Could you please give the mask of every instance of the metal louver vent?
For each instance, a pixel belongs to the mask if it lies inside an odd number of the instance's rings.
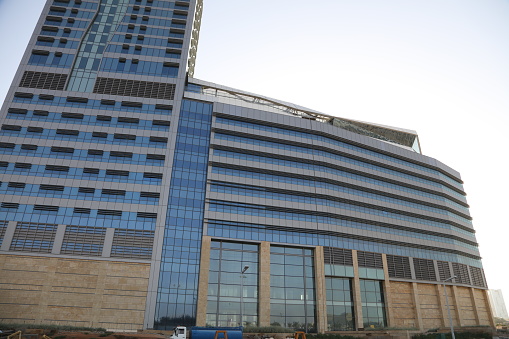
[[[357,253],[358,257],[358,265],[361,267],[366,267],[370,268],[383,269],[382,255],[380,253],[366,252],[362,251],[358,251]]]
[[[466,284],[471,284],[468,272],[468,266],[464,264],[456,263],[452,263],[453,268],[453,272],[456,277],[455,280],[457,283]]]
[[[472,279],[472,284],[476,286],[482,287],[486,287],[486,286],[482,269],[477,267],[469,266],[470,271]]]
[[[63,90],[66,82],[67,76],[66,74],[48,73],[43,72],[25,71],[20,82],[20,87],[53,90]]]
[[[334,248],[330,247],[324,247],[324,260],[325,264],[341,265],[348,266],[353,266],[353,262],[352,251],[347,249]]]
[[[46,224],[23,222],[17,224],[11,244],[10,250],[15,251],[24,251],[44,253],[50,253],[52,248],[54,239],[56,234],[57,226],[56,224]]]
[[[433,260],[423,259],[417,258],[413,258],[413,261],[416,279],[419,280],[436,281],[436,275]]]
[[[449,262],[441,261],[437,261],[437,264],[440,277],[439,275],[440,282],[450,278],[452,276],[449,264]]]
[[[175,93],[175,84],[167,84],[163,83],[121,79],[105,78],[99,77],[96,81],[93,92],[95,93],[104,94],[124,96],[149,98],[156,99],[160,99],[173,100]]]
[[[391,255],[387,255],[388,273],[389,277],[393,278],[412,279],[412,277],[409,257]]]
[[[123,258],[144,259],[148,260],[151,259],[154,236],[154,232],[152,231],[131,230],[115,229],[112,246],[111,257]]]
[[[105,238],[106,228],[81,226],[67,226],[64,236],[61,252],[62,254],[81,255],[101,256]]]

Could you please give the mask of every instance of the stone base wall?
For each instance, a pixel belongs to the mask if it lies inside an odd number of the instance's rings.
[[[16,255],[0,255],[0,321],[11,323],[23,323],[102,327],[108,329],[138,330],[143,328],[144,315],[150,266],[144,263],[131,263],[116,261],[104,261]]]
[[[395,328],[415,328],[421,330],[425,330],[433,328],[448,327],[449,321],[444,293],[443,286],[438,284],[415,283],[405,282],[391,281],[388,299],[389,303],[388,307],[392,310],[391,324],[389,326]],[[486,292],[480,289],[460,286],[447,286],[447,291],[451,314],[454,326],[458,327],[477,326],[493,326],[492,319]]]

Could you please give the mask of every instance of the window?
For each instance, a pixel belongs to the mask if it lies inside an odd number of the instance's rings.
[[[351,279],[347,278],[326,277],[326,294],[327,316],[327,331],[351,331],[355,330],[355,315],[354,310]]]
[[[309,249],[288,247],[271,246],[271,267],[270,271],[271,299],[271,313],[270,318],[271,326],[280,326],[308,332],[312,332],[316,331],[316,326],[314,286],[314,275],[313,250]]]
[[[259,250],[257,244],[248,244],[220,241],[213,241],[211,244],[211,255],[208,292],[208,301],[206,317],[206,323],[211,326],[257,326],[258,322],[258,268],[259,264],[258,255]]]
[[[374,280],[368,280],[360,279],[360,288],[362,304],[362,311],[365,329],[374,328],[381,328],[386,327],[387,321],[386,323],[385,305],[382,281]]]

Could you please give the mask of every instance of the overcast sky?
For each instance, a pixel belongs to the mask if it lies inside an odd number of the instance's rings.
[[[300,0],[204,0],[204,12],[199,44],[195,77],[305,106],[332,115],[415,130],[419,133],[423,153],[439,160],[460,172],[464,180],[489,286],[493,289],[502,289],[509,305],[509,273],[507,261],[509,249],[509,220],[505,213],[509,200],[508,166],[509,90],[509,0],[324,0],[312,2]],[[2,67],[0,78],[0,101],[4,98],[45,0],[0,0],[0,63]]]

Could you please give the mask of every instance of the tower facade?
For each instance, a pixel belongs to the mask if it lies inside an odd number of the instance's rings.
[[[456,326],[493,325],[481,261],[459,173],[436,160],[421,154],[418,136],[413,131],[339,118],[281,101],[193,78],[202,7],[200,0],[52,0],[46,4],[0,113],[0,259],[0,319],[4,321],[79,325],[115,329],[171,329],[174,325],[249,326],[274,326],[320,332],[399,327],[425,329],[446,325],[446,311],[440,283],[453,276],[457,277],[446,284],[454,308]]]

